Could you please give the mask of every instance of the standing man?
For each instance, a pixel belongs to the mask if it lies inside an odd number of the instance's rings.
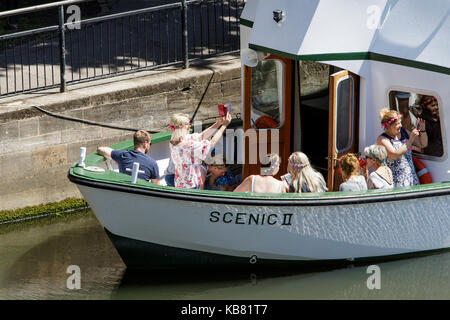
[[[107,147],[100,147],[97,149],[97,153],[109,159],[112,159],[118,163],[119,168],[119,172],[131,175],[131,171],[127,171],[126,168],[132,169],[134,161],[139,163],[139,170],[145,171],[143,173],[139,173],[138,178],[157,184],[160,182],[159,169],[156,161],[147,155],[151,145],[151,135],[147,132],[143,130],[140,130],[135,133],[133,138],[134,142],[134,150],[117,150]]]

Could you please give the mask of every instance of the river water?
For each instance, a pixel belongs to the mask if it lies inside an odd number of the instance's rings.
[[[32,221],[14,224],[0,225],[0,299],[187,299],[191,300],[222,299],[226,300],[291,299],[450,299],[450,252],[378,264],[380,272],[380,289],[368,289],[367,283],[372,274],[368,272],[368,266],[358,266],[318,271],[292,271],[281,273],[229,273],[223,272],[195,274],[180,271],[167,273],[160,272],[136,273],[127,272],[125,266],[95,217],[90,210],[61,216],[37,219]],[[73,271],[68,273],[68,268],[73,265],[80,267],[81,289],[69,289],[67,283]]]

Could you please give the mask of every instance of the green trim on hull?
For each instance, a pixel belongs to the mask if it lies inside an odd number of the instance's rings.
[[[342,192],[312,193],[307,196],[293,193],[287,194],[252,194],[228,192],[195,190],[152,185],[146,181],[141,184],[121,184],[91,180],[78,177],[69,173],[69,180],[76,184],[82,185],[96,189],[100,189],[151,197],[170,199],[192,202],[203,202],[216,204],[235,205],[264,206],[321,206],[352,205],[383,202],[390,202],[406,200],[410,200],[414,201],[420,198],[428,198],[445,197],[450,201],[450,186],[442,189],[436,188],[432,188],[428,190],[419,189],[414,191],[412,187],[406,188],[409,192],[404,192],[403,188],[395,188],[401,190],[397,192],[387,191],[374,194],[371,190],[363,192],[346,193]]]
[[[130,176],[112,171],[107,171],[103,173],[98,173],[85,170],[75,164],[69,169],[68,178],[75,183],[105,189],[161,197],[200,201],[245,204],[252,204],[261,205],[261,199],[265,205],[306,205],[313,206],[322,205],[345,204],[382,201],[395,201],[407,198],[416,198],[434,196],[445,196],[450,195],[450,182],[439,182],[431,184],[385,190],[370,190],[362,192],[334,192],[299,194],[294,193],[276,194],[257,194],[228,192],[204,190],[194,190],[155,185],[139,179],[136,184],[132,184]],[[92,153],[87,156],[85,161],[87,166],[96,166],[105,159],[96,153]],[[152,135],[152,144],[170,140],[170,131]],[[133,148],[133,140],[131,139],[110,146],[114,148],[124,150]]]

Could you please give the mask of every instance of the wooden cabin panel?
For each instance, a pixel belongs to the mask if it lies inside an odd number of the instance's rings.
[[[280,119],[281,127],[274,129],[270,129],[256,130],[257,134],[257,141],[252,143],[249,139],[245,138],[245,162],[243,166],[243,179],[252,174],[260,174],[260,146],[265,145],[267,153],[276,152],[280,155],[281,161],[279,173],[275,176],[278,178],[287,171],[287,161],[291,152],[291,120],[292,68],[292,61],[288,59],[273,55],[269,55],[265,60],[271,59],[281,61],[284,67],[282,97],[283,119]],[[250,129],[254,129],[251,123],[252,93],[251,76],[252,68],[244,65],[244,79],[243,102],[244,106],[243,125],[244,132]],[[278,130],[278,150],[271,150],[272,138],[272,130]],[[250,164],[250,153],[257,153],[257,159],[255,164]]]
[[[342,175],[338,173],[338,159],[348,153],[358,153],[359,94],[359,76],[346,70],[342,70],[330,76],[329,89],[329,124],[328,163],[328,188],[331,192],[339,190],[339,186],[342,182]]]

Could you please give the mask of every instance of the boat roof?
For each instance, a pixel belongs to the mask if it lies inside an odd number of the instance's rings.
[[[354,60],[371,60],[394,63],[441,73],[450,74],[450,59],[448,59],[450,50],[450,0],[425,1],[421,0],[372,0],[368,1],[354,0],[304,0],[300,1],[284,0],[247,0],[241,19],[241,24],[251,28],[249,47],[253,49],[276,54],[293,59],[319,61]],[[276,23],[273,18],[273,10],[282,10],[286,16],[281,23]]]

